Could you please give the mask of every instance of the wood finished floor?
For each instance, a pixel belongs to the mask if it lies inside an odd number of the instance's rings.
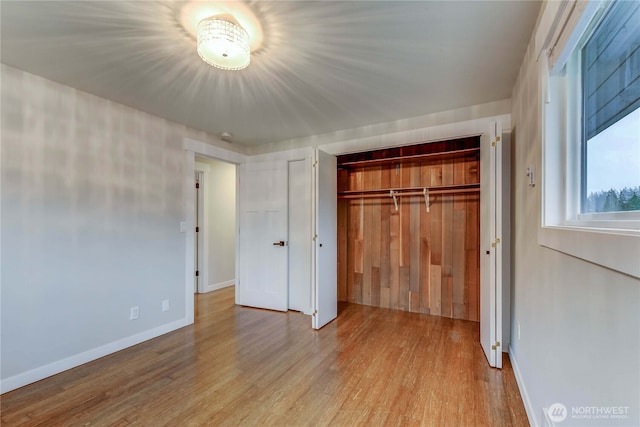
[[[444,426],[526,426],[528,421],[509,360],[505,357],[503,370],[489,369],[478,341],[478,323],[351,304],[340,304],[338,319],[319,331],[312,331],[309,317],[293,312],[287,314],[235,306],[233,287],[197,296],[195,324],[0,396],[2,425],[47,426],[97,425],[104,426],[149,425],[192,426],[304,426],[407,425]]]

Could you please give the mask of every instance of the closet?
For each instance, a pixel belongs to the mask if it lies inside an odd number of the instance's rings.
[[[338,300],[354,303],[475,321],[479,321],[480,281],[480,136],[448,141],[435,142],[338,156]]]

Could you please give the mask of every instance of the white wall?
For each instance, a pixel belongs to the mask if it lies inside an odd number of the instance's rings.
[[[512,193],[514,198],[512,218],[513,272],[512,305],[512,359],[515,363],[525,404],[534,424],[542,424],[542,408],[560,402],[570,410],[575,406],[629,406],[629,418],[621,420],[577,420],[569,418],[560,425],[640,425],[640,281],[633,278],[541,246],[537,242],[541,208],[540,177],[535,188],[527,185],[526,168],[532,164],[541,172],[541,119],[538,88],[538,68],[532,46],[529,46],[513,93],[512,130],[514,155]],[[621,257],[630,256],[613,247],[600,248]]]
[[[183,138],[190,137],[209,142],[216,142],[213,137],[165,120],[2,65],[1,254],[1,387],[4,392],[187,324],[185,293],[185,235],[180,232],[180,222],[185,220],[185,203]],[[140,319],[129,321],[129,308],[139,306]],[[170,311],[161,312],[161,301],[170,300]]]

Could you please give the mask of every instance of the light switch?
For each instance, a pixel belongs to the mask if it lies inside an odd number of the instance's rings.
[[[528,185],[532,187],[535,186],[535,165],[531,164],[527,169]]]

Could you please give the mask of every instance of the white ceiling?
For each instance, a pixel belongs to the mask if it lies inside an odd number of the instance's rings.
[[[5,1],[0,2],[1,26],[1,62],[79,89],[211,133],[231,132],[236,142],[250,145],[291,139],[401,119],[509,98],[540,7],[540,1],[256,1],[249,4],[265,28],[265,41],[247,69],[234,72],[218,70],[202,62],[197,55],[194,40],[179,26],[178,17],[183,1]]]

